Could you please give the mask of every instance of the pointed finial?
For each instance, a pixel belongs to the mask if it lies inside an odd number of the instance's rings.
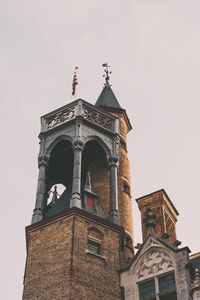
[[[88,170],[87,174],[85,186],[85,190],[87,190],[91,191],[91,178],[90,173]]]
[[[105,77],[105,86],[111,86],[109,83],[109,78],[110,80],[109,74],[113,73],[111,71],[110,72],[108,68],[112,67],[110,66],[109,66],[107,62],[105,63],[104,63],[101,65],[105,68],[104,71],[105,73],[107,73],[102,76]]]
[[[55,184],[52,198],[52,202],[51,200],[52,204],[55,204],[57,200],[57,187]]]
[[[195,269],[194,281],[199,284],[197,285],[200,285],[200,272],[198,268]]]
[[[145,224],[146,222],[147,231],[153,233],[151,232],[155,232],[154,229],[155,225],[153,221],[155,218],[156,220],[156,216],[152,214],[152,211],[150,207],[148,207],[146,211],[146,218],[144,220]]]
[[[199,289],[200,285],[200,272],[198,268],[196,268],[194,272],[194,279],[191,285],[192,289],[197,288],[198,287]]]

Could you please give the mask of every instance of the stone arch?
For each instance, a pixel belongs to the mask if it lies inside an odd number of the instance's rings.
[[[72,137],[71,137],[68,135],[61,135],[59,136],[50,144],[46,150],[46,153],[45,154],[49,157],[52,151],[57,144],[62,141],[65,140],[71,143],[72,145]]]
[[[96,141],[101,147],[104,151],[107,159],[107,162],[109,158],[112,154],[110,149],[109,148],[101,138],[95,135],[92,135],[88,136],[85,140],[85,146],[87,142],[92,141]]]
[[[61,135],[55,139],[48,147],[46,151],[46,155],[48,158],[48,164],[46,172],[46,192],[48,193],[51,188],[54,184],[63,184],[66,188],[67,186],[71,189],[72,184],[73,170],[73,162],[74,160],[72,148],[72,140],[70,136],[66,135]]]
[[[108,146],[98,137],[94,135],[86,137],[85,143],[85,147],[83,152],[82,163],[82,187],[85,186],[87,170],[90,172],[91,180],[91,184],[92,190],[98,197],[98,204],[103,211],[104,215],[109,217],[110,205],[110,177],[108,160],[110,156],[111,152]]]
[[[103,236],[103,233],[96,227],[89,227],[88,230],[88,236],[90,236],[96,238],[100,240],[102,240]]]

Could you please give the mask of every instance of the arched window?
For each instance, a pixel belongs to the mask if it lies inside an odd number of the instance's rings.
[[[102,254],[102,246],[103,236],[102,232],[95,227],[92,227],[88,229],[88,249],[91,253],[98,254],[98,255]]]
[[[137,280],[139,300],[177,300],[175,277],[173,263],[170,257],[167,252],[158,248],[154,248],[149,251],[146,254],[142,259],[142,263],[141,263],[137,274],[138,282]]]
[[[55,202],[56,199],[60,198],[64,191],[65,191],[66,187],[62,184],[56,184],[52,186],[48,194],[48,196],[47,205],[48,205]]]
[[[45,217],[47,218],[57,214],[69,208],[70,207],[70,203],[72,187],[73,169],[73,165],[74,157],[72,149],[72,145],[70,141],[64,139],[58,142],[53,148],[50,153],[50,157],[49,162],[47,169],[46,184],[47,206],[46,204]]]
[[[50,158],[49,163],[47,170],[47,192],[49,191],[54,184],[62,184],[66,187],[71,183],[73,175],[73,162],[74,160],[73,155],[72,146],[70,142],[66,140],[62,140],[56,144],[52,150],[50,154]]]
[[[169,273],[156,276],[138,284],[139,294],[139,299],[142,300],[177,300],[176,288],[174,272]]]
[[[130,193],[131,193],[130,190],[130,186],[128,180],[126,178],[122,177],[123,183],[123,192],[129,195],[130,196],[131,196]]]

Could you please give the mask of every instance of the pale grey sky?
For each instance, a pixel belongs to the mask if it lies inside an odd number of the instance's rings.
[[[40,116],[71,101],[71,88],[74,66],[79,65],[78,96],[94,104],[103,86],[102,63],[108,61],[112,66],[113,73],[111,79],[112,87],[122,107],[126,109],[134,129],[129,134],[128,145],[132,179],[133,199],[164,187],[180,214],[177,225],[177,234],[184,246],[188,245],[193,253],[200,251],[199,230],[200,197],[199,193],[200,147],[199,131],[200,91],[199,87],[200,69],[200,0],[78,0],[74,1],[64,0],[8,0],[0,2],[0,88],[1,110],[1,208],[0,212],[1,230],[1,298],[5,300],[21,299],[23,284],[23,275],[26,256],[24,226],[29,225],[34,205],[38,172],[37,168],[38,142],[37,136],[40,130]],[[140,216],[134,200],[135,243],[141,242]]]

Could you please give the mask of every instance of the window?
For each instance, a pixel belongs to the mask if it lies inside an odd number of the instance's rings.
[[[86,206],[94,209],[95,205],[95,201],[94,197],[89,196],[91,195],[86,195]]]
[[[154,297],[151,298],[151,296],[154,296],[156,292],[155,291],[155,283],[154,279],[150,280],[149,280],[139,284],[139,295],[140,299],[150,299],[152,300],[156,298]]]
[[[121,293],[121,300],[125,300],[124,287],[120,287]]]
[[[130,197],[130,186],[128,184],[124,183],[123,186],[123,191],[129,195]]]
[[[161,300],[177,300],[175,280],[174,273],[167,273],[169,274],[162,275],[146,281],[142,282],[138,284],[139,294],[139,299],[142,300],[154,300],[158,299]]]
[[[96,254],[100,254],[100,244],[90,240],[88,240],[88,249],[91,253],[92,252]]]
[[[163,275],[165,276],[158,277],[159,291],[160,292],[162,292],[176,288],[175,287],[175,282],[174,273],[170,273],[172,274]]]

